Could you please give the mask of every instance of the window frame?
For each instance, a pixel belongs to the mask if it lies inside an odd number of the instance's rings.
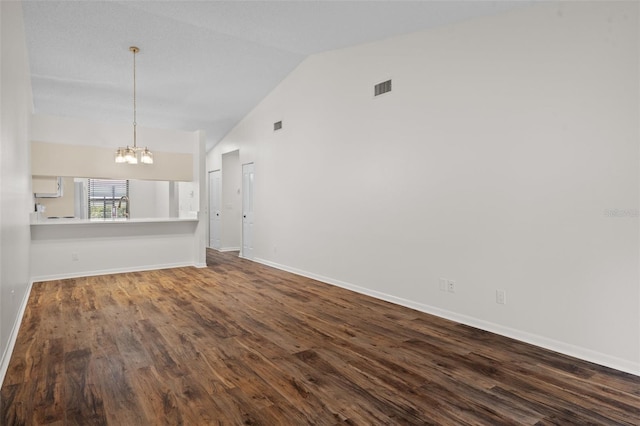
[[[87,211],[89,220],[96,219],[109,219],[124,218],[128,208],[130,212],[130,181],[127,179],[95,179],[89,178],[87,188]],[[129,201],[122,204],[119,210],[117,206],[122,196],[126,196]],[[114,208],[117,216],[113,217]]]

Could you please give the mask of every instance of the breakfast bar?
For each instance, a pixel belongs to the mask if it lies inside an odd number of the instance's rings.
[[[117,219],[76,219],[72,218],[42,219],[33,218],[31,224],[31,271],[35,281],[39,281],[90,275],[190,266],[205,266],[194,263],[200,241],[198,232],[200,221],[197,214],[193,217],[184,217]]]

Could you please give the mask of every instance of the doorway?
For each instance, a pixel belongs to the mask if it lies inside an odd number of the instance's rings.
[[[242,180],[242,169],[238,150],[222,154],[221,181],[221,246],[220,251],[240,251],[241,247],[242,219],[242,200],[241,196]]]

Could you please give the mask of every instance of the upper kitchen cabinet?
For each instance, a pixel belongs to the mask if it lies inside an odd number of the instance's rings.
[[[62,178],[58,177],[44,176],[32,176],[32,188],[33,192],[37,198],[52,198],[61,197],[63,194],[63,182]]]

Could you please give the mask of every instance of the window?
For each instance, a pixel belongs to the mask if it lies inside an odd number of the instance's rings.
[[[126,201],[123,201],[119,210],[118,205],[122,196],[129,196],[129,180],[88,179],[88,216],[90,219],[99,218],[108,219],[116,217],[124,218],[126,210],[128,206]]]

